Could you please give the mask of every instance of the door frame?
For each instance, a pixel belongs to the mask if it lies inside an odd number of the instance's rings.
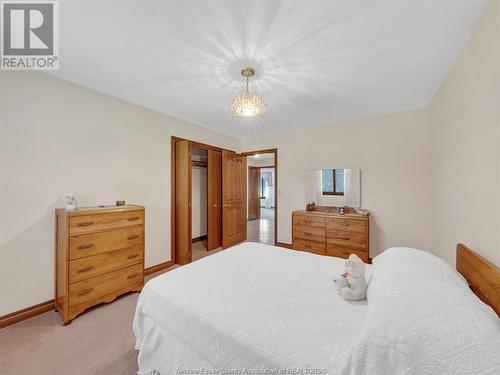
[[[171,182],[170,186],[171,190],[170,203],[170,222],[171,220],[170,231],[171,237],[170,244],[170,248],[171,262],[176,265],[176,256],[175,252],[176,248],[175,243],[176,238],[175,237],[176,222],[175,207],[176,195],[175,178],[176,174],[175,165],[176,160],[175,147],[175,143],[178,141],[191,141],[191,151],[193,147],[209,150],[219,151],[221,152],[224,150],[229,151],[233,151],[222,148],[215,146],[210,145],[184,138],[176,136],[171,136],[171,140],[170,144],[171,150],[171,157],[170,174]],[[190,191],[192,188],[191,179],[188,188]],[[189,221],[192,226],[192,218],[190,214]]]
[[[278,148],[273,148],[269,149],[250,151],[242,152],[241,155],[246,156],[252,156],[256,154],[270,154],[270,153],[274,154],[275,181],[274,192],[274,196],[275,200],[274,205],[274,246],[277,246],[278,242]]]

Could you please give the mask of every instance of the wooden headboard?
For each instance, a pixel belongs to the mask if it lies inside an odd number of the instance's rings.
[[[500,318],[500,269],[464,245],[458,243],[456,257],[456,265],[457,271],[463,275],[469,284],[472,291],[484,302],[493,308]]]

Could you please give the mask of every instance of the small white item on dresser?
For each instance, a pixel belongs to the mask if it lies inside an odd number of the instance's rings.
[[[363,209],[357,208],[356,207],[355,212],[360,215],[367,216],[370,214],[370,210]]]
[[[70,193],[67,193],[64,199],[65,207],[65,209],[69,210],[73,210],[77,208],[77,202],[75,197]]]

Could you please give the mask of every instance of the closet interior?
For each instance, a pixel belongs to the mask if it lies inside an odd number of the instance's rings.
[[[192,200],[192,231],[191,233],[192,243],[200,242],[203,248],[207,251],[207,226],[208,218],[207,199],[208,187],[207,166],[208,150],[194,147],[192,149]]]

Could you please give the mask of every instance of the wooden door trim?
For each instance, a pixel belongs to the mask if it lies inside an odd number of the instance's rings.
[[[222,151],[208,150],[207,153],[207,251],[210,251],[222,246],[222,188],[223,190],[222,181]],[[214,187],[218,182],[217,196],[216,200],[217,202],[215,224],[214,221],[214,210],[213,199]],[[214,184],[213,179],[214,175],[217,175],[218,179],[217,183]],[[217,165],[211,164],[215,162]]]
[[[171,185],[170,208],[170,218],[171,222],[170,231],[171,234],[170,249],[171,260],[172,264],[176,264],[175,243],[176,240],[175,235],[176,222],[175,217],[175,207],[176,193],[175,182],[176,184],[175,175],[175,163],[176,159],[175,150],[175,143],[178,141],[189,141],[191,144],[191,150],[193,146],[194,147],[208,150],[219,151],[219,152],[226,151],[235,152],[235,151],[211,145],[206,144],[188,139],[176,136],[171,136]],[[192,225],[192,219],[191,214],[189,219]],[[189,189],[193,189],[190,184]],[[189,183],[191,184],[191,178]]]
[[[246,156],[252,156],[256,154],[268,154],[273,153],[276,157],[277,149],[278,148],[274,148],[272,149],[268,149],[251,151],[243,152],[242,151],[241,155]]]
[[[216,146],[206,144],[188,139],[176,136],[171,136],[172,140],[179,141],[183,141],[183,140],[191,142],[192,147],[208,150],[219,151],[228,151],[235,152],[235,151],[228,149],[223,148]]]
[[[274,211],[274,245],[277,246],[278,242],[278,151],[277,147],[272,149],[268,149],[242,152],[241,155],[246,156],[252,156],[256,154],[265,154],[274,153],[274,166],[258,167],[261,168],[269,168],[274,167],[275,171],[275,177],[274,196],[275,200]]]
[[[170,216],[171,226],[170,230],[171,238],[171,243],[170,247],[171,253],[171,260],[173,264],[176,264],[175,253],[175,206],[176,190],[175,185],[176,187],[175,180],[175,163],[176,159],[175,154],[175,144],[179,138],[172,136],[171,139],[171,191],[170,204],[171,218]]]

